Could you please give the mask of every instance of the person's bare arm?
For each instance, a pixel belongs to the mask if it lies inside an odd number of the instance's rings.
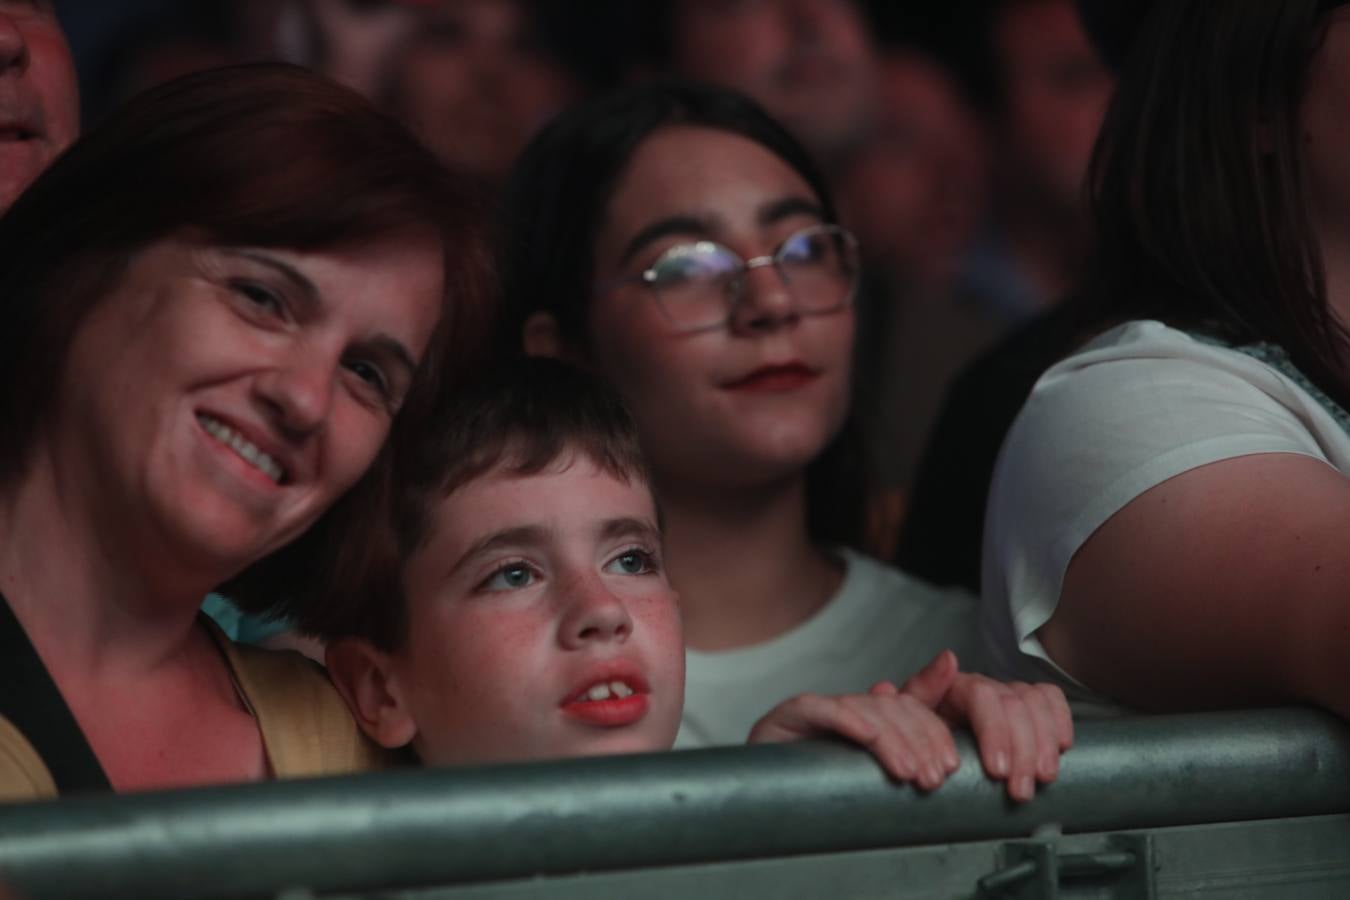
[[[1284,702],[1311,702],[1350,717],[1350,480],[1322,461],[1298,454],[1264,454],[1236,458],[1199,467],[1155,486],[1119,510],[1083,544],[1068,567],[1056,612],[1037,634],[1052,659],[1089,687],[1130,705],[1149,710],[1190,709]]]

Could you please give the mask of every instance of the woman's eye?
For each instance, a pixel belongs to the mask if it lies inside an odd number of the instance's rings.
[[[354,360],[347,363],[347,368],[361,380],[377,389],[383,397],[389,394],[389,383],[382,370],[376,365],[364,360]]]
[[[250,305],[277,315],[284,314],[284,305],[280,296],[269,288],[256,282],[244,281],[232,282],[232,289],[247,301]]]
[[[535,576],[533,572],[526,566],[522,564],[509,564],[498,569],[483,582],[481,589],[488,591],[508,591],[517,590],[533,584]]]
[[[658,570],[654,555],[646,551],[638,549],[631,549],[617,556],[606,566],[606,570],[615,574],[634,575],[650,574]]]

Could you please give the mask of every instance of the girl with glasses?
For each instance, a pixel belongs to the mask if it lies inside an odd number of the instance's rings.
[[[995,637],[1002,672],[1050,673],[1083,702],[1169,710],[1308,701],[1350,716],[1350,671],[1344,640],[1350,625],[1350,560],[1344,540],[1350,509],[1350,140],[1350,5],[1319,0],[1212,3],[1207,0],[1092,4],[1136,34],[1098,145],[1091,185],[1100,248],[1093,290],[1119,324],[1043,374],[1007,438],[994,476],[985,535],[983,578],[989,633]]]
[[[829,193],[809,157],[785,131],[750,101],[728,91],[678,84],[655,84],[591,103],[561,117],[528,148],[508,189],[504,273],[508,309],[506,340],[532,354],[567,357],[597,370],[617,386],[634,416],[664,518],[667,570],[681,601],[688,650],[685,710],[677,746],[739,743],[763,712],[793,694],[861,692],[879,680],[903,680],[946,646],[965,656],[972,646],[972,603],[967,596],[937,591],[857,552],[864,492],[847,419],[858,258],[853,236],[839,226]],[[1056,770],[1053,752],[1027,758],[1037,741],[1011,741],[997,777],[1016,769],[1012,792],[1025,798]],[[1037,685],[991,686],[991,703],[1025,709],[1039,733],[1055,734],[1053,697]]]

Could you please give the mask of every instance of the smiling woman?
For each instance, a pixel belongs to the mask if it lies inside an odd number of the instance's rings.
[[[362,557],[352,531],[386,492],[402,429],[415,429],[439,383],[473,358],[485,261],[466,194],[404,130],[353,93],[299,68],[270,65],[201,72],[142,95],[76,144],[0,220],[0,276],[6,325],[0,343],[0,632],[7,699],[0,706],[0,798],[110,787],[120,790],[347,770],[378,764],[379,756],[361,740],[326,681],[294,655],[271,655],[233,647],[196,612],[202,596],[225,583],[248,609],[267,611],[325,591]]]

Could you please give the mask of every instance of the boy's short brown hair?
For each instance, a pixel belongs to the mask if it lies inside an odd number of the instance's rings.
[[[319,607],[300,610],[295,622],[300,630],[329,640],[341,637],[361,637],[388,651],[395,649],[403,642],[406,626],[406,602],[401,568],[428,538],[433,509],[461,486],[494,470],[521,476],[538,474],[572,453],[583,456],[607,473],[625,481],[651,482],[649,470],[639,445],[636,427],[617,393],[600,378],[557,360],[522,357],[496,364],[450,394],[438,406],[433,423],[399,467],[394,498],[381,521],[371,523],[371,539],[376,545],[375,561],[363,579],[340,588]]]

